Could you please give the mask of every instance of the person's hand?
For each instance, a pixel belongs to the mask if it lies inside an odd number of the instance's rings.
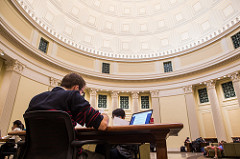
[[[103,113],[102,112],[103,118],[103,120],[102,120],[98,129],[99,130],[106,130],[108,126],[109,120],[109,118],[107,114]]]

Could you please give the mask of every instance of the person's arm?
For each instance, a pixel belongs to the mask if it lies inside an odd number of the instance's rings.
[[[109,119],[108,115],[103,113],[102,116],[103,114],[103,118],[99,126],[98,130],[106,130],[107,126],[108,128]]]

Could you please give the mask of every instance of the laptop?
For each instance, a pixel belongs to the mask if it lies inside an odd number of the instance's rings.
[[[153,111],[152,109],[144,111],[143,111],[132,114],[132,115],[129,125],[136,125],[149,124],[150,122]]]

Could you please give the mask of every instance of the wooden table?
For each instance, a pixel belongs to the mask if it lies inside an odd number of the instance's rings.
[[[179,131],[183,128],[183,124],[179,123],[175,123],[171,124],[156,124],[138,125],[116,126],[109,126],[106,131],[99,131],[89,128],[78,128],[76,129],[77,133],[77,138],[80,140],[88,140],[95,139],[104,140],[108,142],[110,144],[123,144],[130,143],[128,144],[137,143],[154,143],[156,144],[157,152],[157,159],[168,159],[167,154],[166,139],[169,135],[172,136],[177,136]]]
[[[81,140],[90,140],[95,139],[104,140],[108,142],[110,144],[125,144],[130,143],[128,144],[139,143],[155,143],[157,150],[157,159],[167,159],[167,153],[166,140],[168,136],[177,136],[179,131],[183,128],[183,124],[179,123],[172,123],[170,124],[154,124],[138,125],[116,126],[109,126],[106,131],[100,131],[90,128],[76,128],[76,134],[78,139]],[[19,132],[10,132],[7,134],[12,135],[18,135],[21,137],[25,136],[26,132],[25,131],[21,131]]]

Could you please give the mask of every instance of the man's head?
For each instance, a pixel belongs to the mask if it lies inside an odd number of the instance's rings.
[[[118,117],[124,119],[125,119],[125,111],[123,110],[124,109],[119,108],[115,109],[112,113],[112,117]]]
[[[76,73],[70,73],[66,75],[65,75],[62,80],[61,82],[61,86],[69,90],[79,90],[80,92],[83,91],[84,88],[86,84],[85,80],[82,78],[80,74]]]

